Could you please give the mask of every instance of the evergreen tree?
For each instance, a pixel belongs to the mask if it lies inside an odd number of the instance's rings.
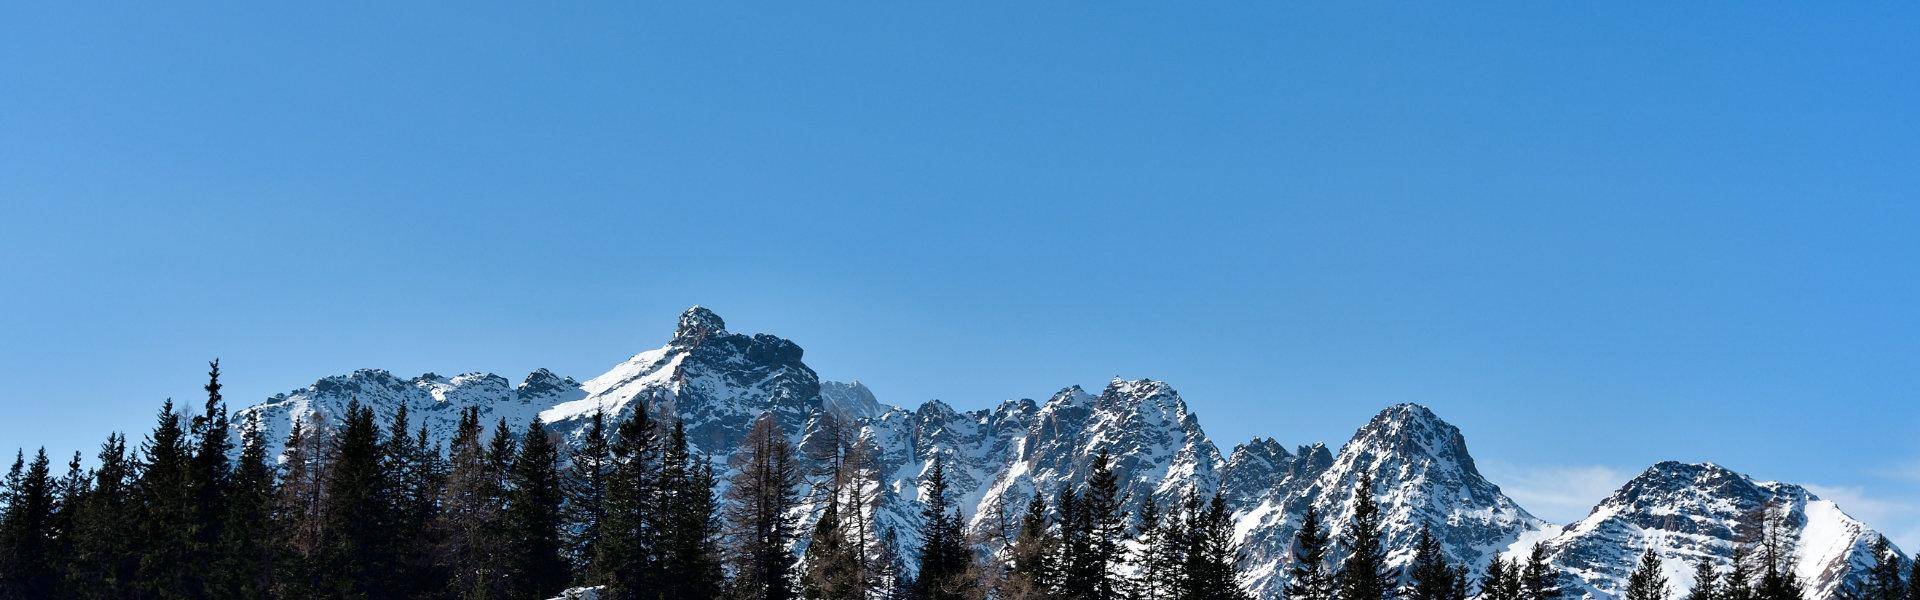
[[[682,422],[675,421],[664,449],[660,482],[662,519],[659,542],[662,576],[659,585],[661,595],[670,598],[716,598],[725,585],[717,550],[718,536],[713,497],[714,475],[709,459],[691,454]]]
[[[396,407],[387,427],[387,433],[381,454],[383,469],[391,485],[386,510],[391,522],[390,537],[396,545],[392,552],[396,594],[414,596],[444,587],[433,564],[430,528],[435,511],[435,498],[439,491],[437,450],[429,446],[424,424],[416,436],[411,430],[407,405],[403,403]]]
[[[1341,543],[1346,556],[1340,567],[1338,576],[1341,600],[1387,600],[1393,597],[1396,578],[1386,564],[1386,550],[1381,537],[1383,532],[1382,517],[1373,496],[1371,474],[1363,469],[1357,477],[1353,499],[1353,515],[1342,537]]]
[[[1182,569],[1182,600],[1242,600],[1248,596],[1239,586],[1235,566],[1239,557],[1232,538],[1233,525],[1223,497],[1216,493],[1203,509],[1197,508],[1197,501],[1190,500],[1187,513],[1188,559]],[[1190,491],[1189,498],[1197,497]]]
[[[1725,600],[1719,581],[1719,576],[1711,558],[1703,556],[1695,562],[1694,577],[1694,584],[1683,600]]]
[[[1522,597],[1526,600],[1559,600],[1562,594],[1557,570],[1551,565],[1544,545],[1537,542],[1530,549],[1529,556],[1520,575],[1522,586]]]
[[[186,561],[193,565],[204,565],[220,559],[218,548],[227,516],[226,506],[230,476],[229,452],[232,448],[228,415],[221,394],[219,360],[209,362],[208,382],[204,387],[207,397],[201,414],[191,419],[191,436],[195,446],[190,462],[188,482],[193,523],[192,535]],[[212,575],[203,568],[195,570],[196,580]],[[195,581],[194,586],[204,591],[207,581]]]
[[[1920,559],[1910,560],[1910,572],[1908,578],[1908,600],[1920,600]]]
[[[1662,571],[1661,559],[1649,548],[1641,556],[1638,567],[1630,574],[1624,600],[1666,600],[1669,596],[1668,582]]]
[[[484,596],[491,585],[489,567],[493,553],[491,525],[499,522],[502,508],[500,482],[491,469],[481,437],[483,431],[476,406],[462,411],[449,447],[448,469],[439,491],[439,511],[434,521],[435,563],[446,579],[446,590],[450,596]]]
[[[133,474],[124,436],[116,433],[108,436],[97,455],[98,465],[93,473],[91,489],[75,509],[75,521],[72,526],[72,561],[67,565],[64,589],[74,598],[97,600],[124,598],[131,595],[137,562],[128,531],[133,531]]]
[[[1876,561],[1868,573],[1865,600],[1906,600],[1908,592],[1902,578],[1901,558],[1892,548],[1886,537],[1882,535],[1877,537],[1871,548]]]
[[[807,547],[806,569],[801,581],[802,597],[808,600],[864,600],[865,588],[858,565],[858,549],[849,543],[839,517],[839,502],[829,501],[816,522]]]
[[[1439,542],[1433,537],[1428,527],[1423,526],[1416,541],[1414,558],[1409,568],[1408,587],[1405,596],[1408,600],[1447,600],[1453,589],[1453,570],[1447,561]]]
[[[607,586],[607,596],[614,600],[640,600],[642,594],[658,588],[662,561],[659,550],[661,527],[661,451],[659,438],[644,402],[636,400],[627,418],[619,423],[609,450],[612,466],[601,516],[601,530],[587,581]]]
[[[917,583],[907,573],[904,559],[897,550],[899,543],[896,531],[890,527],[882,527],[879,534],[880,541],[879,550],[874,562],[877,566],[876,583],[871,586],[873,600],[910,600]]]
[[[1480,600],[1521,600],[1523,586],[1520,581],[1519,565],[1497,556],[1488,565],[1480,581]]]
[[[1758,584],[1754,586],[1753,595],[1760,600],[1803,600],[1804,589],[1793,569],[1792,549],[1793,539],[1789,533],[1790,527],[1783,513],[1770,505],[1761,509],[1761,530],[1758,541],[1759,547],[1755,553],[1762,566]]]
[[[1124,501],[1120,494],[1117,474],[1112,468],[1112,458],[1108,450],[1102,449],[1093,461],[1088,478],[1087,492],[1082,500],[1081,513],[1086,545],[1084,574],[1086,578],[1083,589],[1089,593],[1079,596],[1091,600],[1118,600],[1126,590],[1125,569],[1125,530],[1127,514],[1120,508]]]
[[[373,410],[350,400],[342,430],[333,445],[326,484],[322,539],[316,565],[321,581],[321,593],[328,596],[352,598],[393,598],[399,587],[393,552],[398,541],[391,536],[395,522],[391,511],[394,486],[384,470],[383,452]]]
[[[1470,596],[1470,588],[1472,580],[1469,568],[1466,564],[1459,564],[1452,567],[1452,587],[1448,600],[1467,600]]]
[[[549,598],[564,590],[571,577],[559,536],[562,523],[561,506],[563,499],[559,478],[557,449],[548,435],[541,420],[536,416],[529,424],[511,468],[511,490],[504,514],[502,529],[505,536],[505,598]]]
[[[800,474],[794,462],[792,448],[769,413],[756,420],[735,455],[735,474],[727,491],[727,536],[734,577],[735,596],[744,600],[789,600],[795,596],[793,573],[795,558],[789,549],[797,526],[791,514],[798,501],[794,491],[800,482]]]
[[[137,526],[139,533],[135,541],[138,570],[134,580],[140,596],[162,600],[203,597],[197,574],[205,572],[194,546],[198,535],[199,509],[194,503],[195,493],[192,469],[193,456],[186,430],[181,425],[182,416],[174,410],[172,400],[164,402],[155,428],[141,448]]]
[[[1177,591],[1177,555],[1165,551],[1174,528],[1168,526],[1176,520],[1164,514],[1153,497],[1149,494],[1141,504],[1136,544],[1139,553],[1135,561],[1136,571],[1133,587],[1134,597],[1140,600],[1171,600]]]
[[[975,595],[974,582],[968,576],[972,561],[971,550],[967,545],[958,509],[950,507],[943,457],[936,454],[922,488],[923,507],[921,512],[922,542],[918,556],[918,572],[915,584],[915,597],[919,600],[965,600]]]
[[[18,453],[7,478],[5,515],[0,517],[0,598],[51,598],[59,578],[52,549],[56,542],[54,521],[56,504],[55,491],[56,485],[50,474],[50,465],[45,450],[41,448],[22,472],[21,467],[22,459]]]
[[[53,542],[50,546],[48,563],[51,567],[54,586],[64,598],[78,595],[71,588],[63,585],[66,571],[74,561],[80,512],[91,492],[91,474],[82,467],[82,454],[76,451],[69,460],[65,474],[55,482],[54,503],[51,525]]]
[[[315,562],[320,554],[325,517],[324,506],[327,471],[326,457],[331,447],[331,436],[321,415],[314,413],[306,420],[294,421],[283,449],[281,482],[276,501],[274,521],[278,533],[273,540],[284,556],[276,565],[274,587],[278,596],[285,598],[309,597],[318,594],[321,587]]]
[[[1313,505],[1309,504],[1296,533],[1292,553],[1292,561],[1285,593],[1288,600],[1334,600],[1337,590],[1333,575],[1328,566],[1329,536],[1322,528],[1317,510]]]
[[[585,576],[597,551],[597,543],[600,538],[609,482],[613,474],[614,463],[603,411],[595,411],[576,448],[571,452],[571,459],[562,482],[566,500],[564,506],[565,525],[563,529],[567,558],[575,571]]]
[[[1722,579],[1718,590],[1721,600],[1756,600],[1752,587],[1752,578],[1749,566],[1751,559],[1750,551],[1745,544],[1735,546],[1731,562],[1731,569]]]
[[[1049,529],[1046,503],[1043,495],[1035,492],[1020,520],[1017,534],[1007,553],[1010,564],[1008,577],[998,597],[1004,600],[1041,600],[1048,597],[1054,580],[1049,559],[1059,542]],[[1147,507],[1143,508],[1142,541],[1150,540],[1165,529],[1159,525],[1157,508],[1153,508],[1149,498]],[[1142,600],[1162,600],[1165,596],[1158,596],[1149,591],[1142,596]],[[1143,571],[1143,589],[1152,590],[1160,582],[1147,582]],[[1142,570],[1160,567],[1160,563],[1142,562]]]
[[[218,566],[209,572],[209,586],[212,596],[226,598],[263,598],[269,595],[273,578],[275,561],[279,548],[273,541],[276,489],[262,428],[257,413],[252,413],[243,428],[241,451],[231,477],[215,559]]]

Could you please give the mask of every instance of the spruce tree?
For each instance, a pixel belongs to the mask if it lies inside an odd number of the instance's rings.
[[[446,579],[447,596],[471,596],[490,589],[490,571],[493,535],[489,527],[500,521],[499,482],[491,469],[481,437],[483,431],[476,406],[463,410],[450,443],[447,473],[439,489],[439,510],[434,522],[435,564]]]
[[[1429,528],[1423,525],[1416,540],[1414,558],[1409,568],[1409,584],[1405,597],[1409,600],[1447,600],[1452,592],[1453,584],[1452,580],[1453,570],[1447,561],[1439,542],[1433,537]]]
[[[207,396],[202,413],[191,420],[191,436],[195,447],[191,458],[188,480],[191,508],[194,522],[188,557],[189,564],[204,565],[220,559],[218,549],[227,515],[226,504],[230,477],[229,452],[232,448],[228,415],[221,393],[219,360],[209,362],[208,383],[204,386]],[[212,575],[204,569],[195,569],[198,578]],[[195,588],[202,589],[209,583],[201,581],[195,583]]]
[[[1731,569],[1721,580],[1719,592],[1721,600],[1755,600],[1752,584],[1752,578],[1749,564],[1752,559],[1749,548],[1745,544],[1735,545],[1731,561]]]
[[[392,567],[397,594],[412,596],[443,588],[432,560],[431,522],[435,511],[435,497],[438,493],[437,451],[430,447],[423,427],[417,436],[410,428],[408,406],[403,403],[397,406],[387,426],[382,452],[382,468],[391,485],[386,510],[391,522],[390,537],[397,546],[391,551],[396,563]]]
[[[349,404],[343,427],[332,448],[326,490],[322,539],[316,563],[322,594],[339,597],[383,598],[394,596],[400,584],[396,579],[394,548],[397,542],[391,536],[394,518],[390,511],[394,487],[383,468],[382,448],[373,410],[353,400]]]
[[[251,413],[242,430],[241,451],[231,477],[220,536],[215,554],[216,568],[210,570],[210,591],[214,597],[233,598],[261,598],[269,596],[279,547],[273,541],[276,491],[273,471],[258,413]]]
[[[138,568],[135,580],[139,596],[164,600],[200,597],[204,595],[197,574],[204,572],[203,565],[197,562],[199,554],[194,547],[199,529],[199,510],[194,503],[195,493],[192,468],[193,456],[186,429],[181,424],[182,417],[169,400],[164,403],[154,430],[143,444],[141,451],[137,526],[140,534],[135,542]]]
[[[840,519],[839,502],[829,501],[816,522],[807,546],[806,569],[801,579],[802,597],[808,600],[864,600],[865,588],[858,562],[858,549],[850,544]]]
[[[1518,564],[1496,556],[1489,563],[1480,581],[1479,600],[1521,600],[1522,588]]]
[[[1908,584],[1908,600],[1920,600],[1920,557],[1910,561],[1910,572],[1907,580]]]
[[[1452,567],[1452,587],[1448,600],[1467,600],[1470,596],[1470,590],[1472,579],[1468,565],[1464,564],[1459,564]]]
[[[691,454],[682,422],[675,421],[664,448],[660,480],[661,502],[661,525],[659,543],[661,563],[659,587],[661,595],[671,598],[714,598],[725,587],[717,546],[719,538],[713,499],[714,475],[709,459]]]
[[[1333,600],[1337,591],[1333,575],[1328,566],[1329,537],[1322,527],[1317,509],[1309,503],[1296,533],[1292,550],[1292,561],[1288,572],[1289,576],[1285,593],[1288,600]]]
[[[1172,578],[1176,570],[1177,561],[1163,550],[1168,543],[1169,523],[1173,521],[1162,511],[1153,497],[1149,494],[1142,502],[1139,512],[1138,532],[1134,541],[1139,553],[1135,561],[1135,578],[1133,584],[1133,595],[1139,600],[1172,600],[1177,589]]]
[[[1108,450],[1102,449],[1093,461],[1087,481],[1087,494],[1082,498],[1081,514],[1086,542],[1084,595],[1080,596],[1089,600],[1118,600],[1126,590],[1125,569],[1125,527],[1128,516],[1121,508],[1124,499],[1120,494],[1117,474],[1112,467],[1112,458]]]
[[[502,527],[505,538],[506,598],[549,598],[564,590],[571,577],[559,536],[562,523],[561,506],[563,499],[559,478],[557,449],[548,435],[541,420],[536,416],[529,424],[511,468],[509,498],[505,509]]]
[[[566,499],[564,505],[565,524],[563,528],[566,555],[574,570],[583,575],[582,584],[591,580],[584,575],[590,571],[590,565],[597,552],[597,543],[600,538],[609,482],[613,474],[614,464],[603,411],[595,411],[577,446],[570,454],[570,461],[562,481],[562,488]]]
[[[55,482],[51,477],[49,460],[43,447],[22,472],[19,453],[7,478],[5,514],[0,517],[0,598],[51,598],[59,580],[52,550],[56,540],[54,527],[55,495]]]
[[[936,454],[922,486],[923,507],[921,512],[922,542],[918,555],[918,571],[915,583],[915,597],[919,600],[967,600],[975,595],[974,582],[968,576],[972,561],[971,550],[967,544],[957,508],[951,508],[943,458]]]
[[[55,589],[64,597],[76,596],[76,591],[64,585],[66,571],[74,561],[80,512],[91,492],[91,474],[82,467],[82,454],[76,451],[68,461],[66,473],[55,482],[54,503],[51,525],[53,540],[49,550],[50,557],[48,562],[51,566]]]
[[[98,464],[93,473],[92,487],[78,507],[73,526],[72,560],[67,566],[64,587],[72,597],[89,600],[103,600],[123,598],[131,596],[137,561],[128,533],[134,526],[133,473],[124,436],[118,433],[109,435],[96,456]]]
[[[1683,600],[1725,600],[1719,581],[1719,576],[1711,558],[1704,556],[1695,561],[1695,567],[1693,576],[1694,584]]]
[[[1902,578],[1901,558],[1893,549],[1885,536],[1878,536],[1870,549],[1876,561],[1868,573],[1865,600],[1905,600],[1908,593]]]
[[[1668,582],[1662,571],[1661,561],[1653,550],[1648,549],[1641,556],[1638,567],[1630,575],[1623,600],[1667,600],[1669,596]]]
[[[602,524],[587,582],[606,585],[607,596],[614,600],[639,600],[642,594],[658,588],[662,561],[659,549],[661,529],[661,442],[644,402],[636,400],[626,419],[620,421],[609,449],[612,465],[601,515]]]
[[[1054,580],[1049,559],[1059,542],[1050,530],[1047,506],[1043,495],[1035,492],[1019,522],[1019,529],[1008,551],[1009,575],[1000,597],[1012,600],[1041,600],[1048,597]],[[1149,499],[1149,508],[1143,508],[1142,540],[1149,540],[1165,530],[1159,524],[1157,509],[1153,508]],[[1142,596],[1142,600],[1163,600],[1164,596],[1155,595],[1150,591]],[[1142,562],[1144,584],[1145,570],[1159,567],[1159,563]],[[1154,589],[1143,584],[1144,589]]]
[[[1346,556],[1339,570],[1340,600],[1387,600],[1394,596],[1395,577],[1386,563],[1386,550],[1381,536],[1383,532],[1382,517],[1373,496],[1371,473],[1363,468],[1356,480],[1352,504],[1352,517],[1342,536],[1341,543]]]
[[[1527,561],[1520,574],[1522,586],[1522,597],[1526,600],[1559,600],[1562,594],[1558,573],[1549,560],[1544,544],[1536,542],[1531,547]]]
[[[1233,523],[1223,497],[1216,493],[1203,509],[1195,507],[1188,511],[1188,559],[1183,567],[1183,600],[1243,600],[1248,596],[1238,583],[1236,567],[1238,554],[1233,541]],[[1189,497],[1196,497],[1191,491]]]

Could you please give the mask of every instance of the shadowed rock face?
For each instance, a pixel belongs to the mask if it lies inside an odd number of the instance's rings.
[[[1040,402],[1012,399],[990,409],[959,411],[935,399],[910,410],[883,403],[861,383],[824,382],[805,364],[798,344],[769,334],[734,334],[714,311],[695,306],[682,313],[667,344],[635,355],[585,383],[537,369],[515,385],[504,377],[482,373],[402,379],[375,369],[329,377],[239,412],[240,422],[256,414],[277,446],[295,419],[336,420],[356,398],[387,420],[402,405],[438,444],[450,440],[461,409],[476,406],[489,430],[498,419],[519,430],[537,416],[570,442],[598,411],[618,420],[640,406],[685,424],[691,443],[723,469],[757,417],[769,414],[797,444],[819,445],[830,422],[846,423],[876,451],[876,524],[899,533],[897,551],[908,557],[916,549],[921,478],[936,456],[945,461],[953,495],[974,533],[989,536],[1015,520],[1036,493],[1053,502],[1062,490],[1083,486],[1095,455],[1110,453],[1131,513],[1149,496],[1164,507],[1177,504],[1187,493],[1222,493],[1234,513],[1245,581],[1259,598],[1279,598],[1293,537],[1306,508],[1313,505],[1336,537],[1350,517],[1354,484],[1362,470],[1374,474],[1372,494],[1383,510],[1391,565],[1410,563],[1412,542],[1423,526],[1430,527],[1451,559],[1479,566],[1522,541],[1545,540],[1570,589],[1598,597],[1614,597],[1643,547],[1662,553],[1677,589],[1690,585],[1690,560],[1698,555],[1724,559],[1743,531],[1740,521],[1759,507],[1770,507],[1793,529],[1797,569],[1814,600],[1824,599],[1871,557],[1864,551],[1877,534],[1797,486],[1758,481],[1710,464],[1659,463],[1600,504],[1586,520],[1558,529],[1531,516],[1480,474],[1459,430],[1419,404],[1391,405],[1362,426],[1336,453],[1320,442],[1291,448],[1269,438],[1254,439],[1223,456],[1176,390],[1160,381],[1114,379],[1096,394],[1073,385]],[[807,505],[800,526],[809,527],[818,507]],[[819,498],[809,482],[800,490],[805,498]]]

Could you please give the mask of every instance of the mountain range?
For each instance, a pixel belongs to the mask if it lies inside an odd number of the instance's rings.
[[[1594,598],[1618,598],[1640,554],[1650,548],[1664,559],[1669,578],[1679,590],[1691,586],[1692,561],[1704,558],[1726,565],[1756,518],[1771,515],[1784,525],[1794,550],[1794,568],[1814,599],[1827,599],[1862,578],[1878,533],[1801,486],[1753,479],[1717,465],[1664,462],[1652,466],[1596,505],[1585,519],[1561,526],[1536,518],[1478,471],[1461,431],[1421,404],[1387,406],[1336,450],[1321,442],[1289,447],[1269,438],[1250,440],[1222,453],[1180,394],[1164,381],[1115,379],[1096,392],[1070,385],[1042,401],[1011,399],[991,408],[963,412],[935,399],[911,409],[884,403],[861,383],[824,381],[804,362],[801,346],[776,336],[732,333],[718,314],[697,305],[683,313],[666,345],[638,353],[585,382],[537,369],[516,383],[496,374],[422,375],[407,380],[376,368],[328,377],[239,411],[259,416],[271,440],[283,440],[295,420],[331,424],[356,400],[385,418],[403,406],[438,444],[449,441],[462,409],[477,407],[484,423],[520,428],[537,416],[565,440],[575,439],[596,412],[619,419],[641,406],[684,423],[692,447],[722,467],[757,418],[768,414],[797,445],[823,434],[831,423],[846,424],[875,449],[876,524],[899,533],[897,550],[910,557],[916,538],[921,476],[937,456],[944,461],[953,491],[974,533],[988,534],[1022,511],[1034,494],[1054,495],[1084,482],[1094,456],[1109,452],[1127,498],[1170,505],[1189,493],[1223,495],[1233,512],[1244,583],[1260,598],[1280,598],[1293,537],[1308,506],[1316,508],[1337,537],[1352,509],[1355,485],[1362,473],[1372,474],[1371,494],[1382,507],[1390,565],[1410,563],[1413,541],[1423,527],[1431,530],[1451,559],[1481,568],[1496,556],[1524,555],[1534,543],[1543,544],[1568,590]],[[800,508],[803,526],[817,512],[810,500]]]

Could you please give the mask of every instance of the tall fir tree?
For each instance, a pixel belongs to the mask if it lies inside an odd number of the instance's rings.
[[[64,588],[76,599],[101,600],[123,598],[131,595],[137,560],[128,532],[134,528],[133,472],[124,436],[116,433],[109,436],[95,457],[98,463],[93,472],[91,489],[77,509],[73,526],[72,560],[66,567]]]
[[[1141,503],[1135,543],[1138,553],[1134,561],[1135,575],[1132,590],[1134,597],[1140,600],[1173,600],[1177,591],[1178,554],[1165,551],[1170,543],[1170,535],[1178,529],[1169,525],[1178,521],[1164,513],[1152,496],[1148,495]]]
[[[1749,546],[1739,543],[1734,548],[1729,572],[1720,579],[1719,593],[1721,600],[1755,600],[1752,584],[1753,577],[1750,567],[1752,557]]]
[[[1428,527],[1423,526],[1416,540],[1413,562],[1408,567],[1408,587],[1403,597],[1407,600],[1448,600],[1453,588],[1453,570],[1447,561],[1441,546]]]
[[[1724,595],[1721,588],[1720,577],[1712,559],[1704,556],[1695,561],[1693,577],[1694,583],[1683,600],[1724,600]]]
[[[394,520],[391,511],[394,486],[385,470],[379,431],[372,408],[353,400],[349,404],[344,424],[333,445],[326,484],[322,539],[316,563],[322,595],[349,598],[392,598],[401,586],[396,576],[393,532]]]
[[[228,487],[222,526],[214,558],[218,567],[210,570],[210,592],[215,598],[269,598],[280,547],[274,541],[275,526],[273,521],[276,495],[276,483],[258,413],[251,413],[242,428],[241,450]]]
[[[1223,497],[1216,493],[1201,509],[1196,500],[1189,500],[1187,513],[1188,559],[1182,567],[1182,600],[1243,600],[1248,596],[1238,583],[1236,566],[1238,555],[1233,538],[1233,522]],[[1190,490],[1189,498],[1198,498]]]
[[[1628,584],[1624,594],[1624,600],[1667,600],[1669,596],[1668,581],[1663,573],[1661,560],[1653,550],[1649,549],[1642,554],[1637,568],[1629,575]]]
[[[56,539],[54,521],[56,504],[55,483],[51,475],[49,460],[43,447],[22,472],[19,453],[7,477],[5,513],[0,518],[0,598],[52,598],[59,579],[53,549]]]
[[[1537,542],[1531,546],[1528,558],[1520,573],[1520,580],[1522,584],[1522,597],[1526,600],[1559,600],[1562,594],[1558,571],[1551,563],[1544,545]]]
[[[672,598],[713,598],[720,594],[725,584],[718,548],[719,535],[713,495],[714,475],[710,459],[691,454],[683,423],[675,420],[664,448],[660,481],[662,499],[659,545],[661,563],[660,594]]]
[[[565,589],[571,578],[568,564],[563,556],[560,537],[562,494],[558,469],[558,450],[537,416],[529,423],[510,471],[510,495],[505,509],[502,530],[506,538],[504,566],[507,570],[504,598],[550,598]]]
[[[1878,536],[1870,548],[1876,562],[1868,571],[1865,600],[1906,600],[1907,593],[1907,584],[1903,582],[1903,571],[1900,557],[1885,536]]]
[[[805,570],[800,579],[801,597],[807,600],[864,600],[866,591],[861,571],[858,565],[858,549],[851,544],[839,517],[840,502],[829,500],[816,522],[808,542]]]
[[[792,512],[798,501],[795,491],[800,482],[800,473],[794,461],[793,449],[770,413],[757,418],[734,457],[734,474],[726,493],[726,536],[733,576],[734,596],[742,600],[791,600],[797,593],[793,575],[796,560],[790,549],[797,526]]]
[[[1289,600],[1333,600],[1338,590],[1329,565],[1330,538],[1323,528],[1317,509],[1309,503],[1294,539],[1288,582],[1284,592]]]
[[[1059,542],[1050,529],[1047,506],[1043,495],[1035,492],[1019,521],[1019,529],[1008,551],[1009,572],[1003,588],[997,596],[1009,600],[1043,600],[1049,597],[1054,580],[1049,559]],[[1157,519],[1158,509],[1149,509],[1141,513],[1150,520],[1142,523],[1143,532],[1162,531]],[[1141,600],[1165,600],[1148,592]]]
[[[430,533],[432,519],[435,513],[439,482],[437,450],[431,447],[423,426],[417,436],[411,429],[408,406],[403,403],[397,406],[389,421],[382,451],[382,466],[391,485],[386,510],[391,522],[390,537],[397,546],[391,551],[396,563],[392,567],[397,595],[416,596],[445,588],[432,559],[433,542]]]
[[[154,430],[143,444],[141,451],[137,526],[140,533],[135,543],[138,565],[135,580],[138,596],[160,600],[197,598],[204,595],[197,574],[204,572],[195,547],[199,523],[192,474],[193,455],[186,429],[181,425],[182,417],[169,399],[163,405]]]
[[[49,551],[55,589],[63,596],[70,597],[78,595],[71,587],[62,585],[65,581],[65,572],[74,560],[79,527],[80,513],[91,492],[92,474],[83,468],[82,453],[75,451],[68,462],[65,474],[55,481],[54,502],[51,526],[54,538]]]
[[[571,452],[567,469],[561,482],[565,498],[564,509],[565,525],[563,529],[566,555],[573,569],[584,576],[580,583],[588,583],[591,579],[585,579],[597,550],[597,544],[601,535],[609,481],[613,474],[614,465],[604,411],[596,410],[576,446]]]
[[[927,475],[922,483],[922,542],[918,555],[918,568],[915,583],[915,599],[920,600],[968,600],[977,594],[975,583],[970,577],[972,552],[967,543],[958,510],[950,504],[949,483],[945,474],[944,458],[936,454]]]
[[[1390,600],[1395,592],[1395,575],[1386,564],[1386,549],[1381,537],[1383,530],[1382,517],[1373,495],[1373,480],[1370,472],[1364,469],[1357,475],[1352,503],[1352,517],[1342,535],[1341,544],[1346,556],[1338,572],[1340,600]]]
[[[1522,600],[1523,587],[1521,583],[1520,568],[1516,562],[1496,556],[1490,561],[1481,578],[1479,600]]]
[[[229,454],[232,447],[229,419],[221,392],[219,360],[209,362],[208,382],[203,388],[207,395],[201,414],[191,419],[191,437],[194,448],[190,463],[188,480],[191,508],[194,523],[187,560],[192,564],[201,565],[220,560],[219,547],[227,515],[226,506],[231,469]],[[205,569],[195,569],[196,588],[205,592],[209,583],[204,580],[213,575]]]
[[[661,515],[661,452],[659,435],[643,400],[636,400],[626,419],[621,420],[609,448],[612,465],[601,515],[601,528],[587,582],[606,586],[608,596],[614,600],[641,600],[643,594],[658,588],[662,561],[660,554]]]
[[[1092,462],[1087,481],[1087,490],[1081,501],[1080,515],[1086,547],[1084,555],[1085,566],[1072,572],[1085,578],[1083,582],[1068,582],[1068,586],[1082,592],[1076,596],[1088,600],[1119,600],[1127,590],[1125,575],[1126,561],[1125,549],[1127,514],[1121,508],[1125,500],[1120,493],[1117,474],[1113,469],[1112,458],[1108,450],[1102,449]]]

